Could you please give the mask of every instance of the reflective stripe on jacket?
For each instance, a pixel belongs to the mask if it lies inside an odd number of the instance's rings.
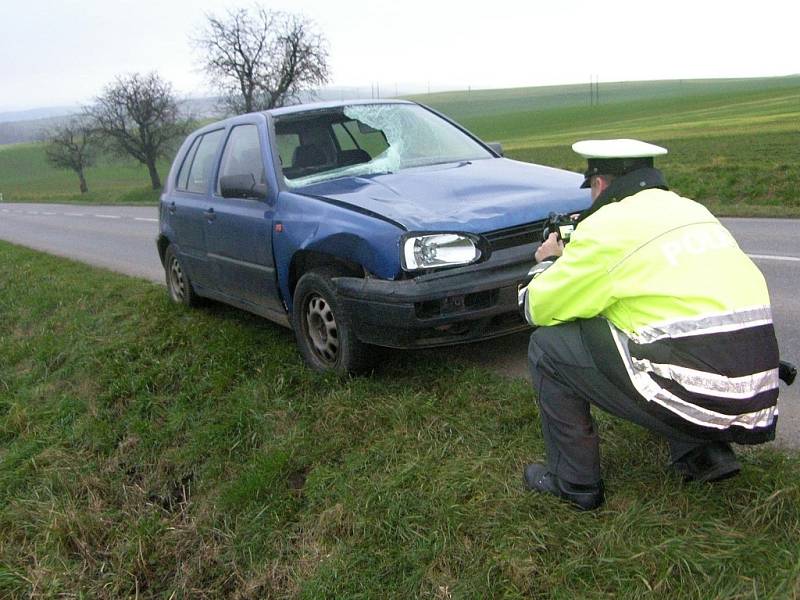
[[[738,246],[732,236],[704,206],[665,190],[650,188],[603,206],[578,224],[562,257],[531,281],[523,296],[526,318],[534,325],[549,326],[572,320],[602,316],[608,320],[614,343],[630,382],[649,405],[673,421],[675,416],[694,433],[744,443],[755,443],[774,438],[778,391],[778,354],[766,283],[760,271]]]

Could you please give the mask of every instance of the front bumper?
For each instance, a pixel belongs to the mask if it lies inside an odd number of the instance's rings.
[[[357,338],[365,343],[396,348],[416,348],[458,344],[505,335],[524,330],[529,327],[519,313],[517,302],[517,286],[527,281],[527,274],[533,263],[534,243],[496,252],[485,263],[420,275],[413,279],[393,281],[380,279],[343,277],[333,279],[340,302],[349,316]]]

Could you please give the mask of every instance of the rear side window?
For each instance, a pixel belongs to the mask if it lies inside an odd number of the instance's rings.
[[[387,149],[389,145],[383,131],[375,129],[364,123],[352,120],[342,123],[343,127],[358,147],[368,152],[371,157],[378,156]]]
[[[252,176],[254,184],[265,184],[265,172],[258,129],[256,125],[247,124],[233,127],[223,152],[217,185],[217,193],[220,193],[219,179],[228,176],[239,176],[243,175]]]
[[[178,189],[185,190],[188,184],[189,172],[193,158],[197,148],[201,136],[196,138],[195,138],[185,156],[176,180],[176,186]]]
[[[208,183],[213,171],[214,161],[224,130],[220,129],[205,134],[201,136],[187,155],[187,159],[182,167],[178,182],[178,188],[189,192],[202,193],[206,192]],[[182,178],[184,168],[187,172],[186,179]],[[189,159],[191,157],[191,162],[187,170]]]
[[[282,167],[292,167],[293,159],[294,152],[299,145],[300,147],[300,139],[298,133],[286,133],[276,135],[276,143]]]
[[[347,131],[342,123],[333,123],[332,128],[338,143],[341,150],[350,150],[358,148],[352,136]]]

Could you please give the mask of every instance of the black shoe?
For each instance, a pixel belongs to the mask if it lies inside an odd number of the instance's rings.
[[[604,503],[604,490],[602,481],[593,486],[581,486],[561,480],[554,474],[548,471],[544,464],[528,464],[524,470],[523,478],[525,488],[532,491],[544,492],[566,500],[575,505],[582,510],[594,510]]]
[[[721,442],[713,442],[696,449],[672,463],[671,467],[681,475],[685,481],[715,482],[730,478],[738,474],[741,468],[741,464],[737,460],[734,452],[728,443]]]

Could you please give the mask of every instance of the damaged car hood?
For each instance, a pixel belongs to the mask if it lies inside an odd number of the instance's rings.
[[[545,219],[550,212],[577,212],[585,209],[591,204],[589,191],[580,189],[583,176],[568,171],[501,158],[491,158],[404,169],[394,173],[349,176],[313,184],[293,191],[298,193],[325,198],[377,213],[400,224],[408,230],[486,232]]]

